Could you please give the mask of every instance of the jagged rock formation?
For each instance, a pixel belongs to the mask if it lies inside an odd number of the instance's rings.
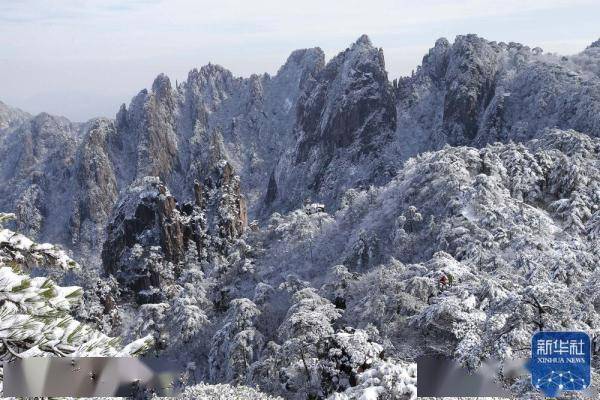
[[[6,130],[19,125],[32,116],[19,109],[13,108],[8,106],[0,101],[0,135]]]
[[[68,231],[72,245],[80,250],[89,249],[92,254],[97,247],[104,240],[106,224],[113,208],[114,202],[122,188],[119,184],[118,175],[119,167],[124,161],[118,162],[118,156],[110,146],[115,135],[114,122],[104,119],[98,119],[90,122],[86,135],[78,149],[73,167],[74,175],[72,183],[75,193],[73,200],[71,214],[68,218]]]
[[[235,77],[223,67],[211,64],[189,72],[188,79],[174,87],[165,75],[158,75],[150,90],[141,90],[128,107],[123,104],[114,121],[99,119],[83,124],[72,124],[64,119],[43,114],[33,118],[5,106],[1,106],[1,209],[17,213],[20,228],[29,234],[63,243],[85,254],[92,254],[101,247],[111,211],[119,195],[137,179],[157,175],[181,202],[193,200],[193,183],[211,173],[220,159],[226,159],[240,178],[241,189],[247,199],[250,218],[266,218],[272,211],[293,210],[309,198],[324,203],[330,209],[338,209],[344,190],[388,183],[408,157],[429,150],[441,148],[444,144],[481,146],[495,141],[526,140],[546,127],[572,128],[593,136],[599,135],[600,73],[597,66],[600,54],[595,43],[578,55],[562,57],[515,43],[492,43],[474,35],[458,36],[453,44],[444,39],[438,40],[413,76],[389,82],[381,49],[376,49],[365,35],[325,65],[323,52],[319,48],[294,51],[275,76],[255,75],[245,79]]]
[[[275,76],[253,76],[247,79],[237,78],[220,66],[210,65],[191,71],[187,80],[174,89],[166,75],[158,75],[150,91],[142,90],[127,107],[123,104],[114,121],[97,119],[84,124],[72,124],[63,118],[43,114],[28,120],[20,127],[7,129],[0,148],[2,155],[2,209],[16,211],[21,229],[34,236],[49,237],[85,253],[91,253],[101,247],[111,211],[119,195],[136,180],[148,176],[157,176],[180,198],[188,201],[193,198],[194,180],[202,181],[216,168],[221,159],[227,159],[231,167],[242,176],[242,188],[249,199],[252,213],[262,205],[263,186],[273,172],[278,155],[293,142],[292,128],[295,118],[295,105],[301,89],[323,65],[324,55],[320,49],[296,50]],[[16,123],[18,113],[3,111],[3,124]]]
[[[561,57],[551,54],[546,55],[541,48],[532,48],[516,43],[499,43],[487,41],[474,35],[457,36],[452,46],[444,39],[438,40],[413,77],[402,79],[397,84],[397,89],[399,121],[408,121],[408,125],[398,124],[401,137],[413,134],[405,129],[416,128],[424,135],[419,151],[444,144],[481,146],[496,141],[522,141],[530,138],[545,127],[577,130],[595,136],[600,135],[600,126],[598,118],[598,107],[600,96],[600,83],[597,78],[588,74],[587,57],[597,60],[598,55],[588,49],[578,57]],[[424,127],[418,121],[425,121]]]
[[[242,235],[247,224],[247,215],[245,201],[240,192],[239,177],[235,176],[231,166],[223,159],[203,182],[194,182],[195,201],[179,204],[159,178],[144,178],[130,186],[115,208],[112,220],[107,229],[107,239],[103,245],[102,260],[106,273],[113,275],[132,293],[142,293],[153,288],[158,290],[162,288],[161,278],[166,272],[159,269],[165,265],[177,277],[181,271],[182,264],[191,261],[185,256],[192,251],[196,256],[196,262],[209,261],[214,257],[213,251],[227,255],[227,244]],[[145,263],[148,258],[158,258],[162,262],[151,264]],[[140,301],[154,300],[145,298]]]
[[[342,192],[351,187],[383,182],[390,178],[390,171],[385,170],[385,161],[379,159],[383,147],[392,140],[392,135],[396,128],[396,116],[394,104],[394,94],[385,69],[382,49],[374,48],[367,36],[363,35],[349,48],[334,58],[319,72],[302,93],[296,108],[297,119],[294,132],[298,138],[295,147],[288,150],[279,162],[276,173],[269,184],[267,200],[284,208],[296,208],[299,204],[298,199],[303,200],[308,197],[316,197],[330,206],[336,206]]]

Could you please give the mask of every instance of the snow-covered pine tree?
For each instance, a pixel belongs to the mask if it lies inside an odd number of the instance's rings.
[[[4,362],[17,358],[41,356],[71,356],[76,357],[97,356],[125,356],[141,354],[152,346],[152,338],[147,336],[132,342],[122,348],[119,338],[112,338],[78,321],[71,315],[74,307],[81,301],[82,289],[76,286],[64,287],[59,286],[51,279],[44,277],[31,277],[20,271],[28,269],[25,260],[50,254],[59,266],[72,266],[76,264],[63,253],[46,245],[39,245],[28,239],[2,228],[0,242],[0,358]],[[7,221],[7,216],[0,213],[0,221]]]
[[[255,321],[261,312],[251,300],[243,298],[233,300],[227,313],[223,326],[212,338],[209,359],[209,377],[212,382],[232,382],[238,384],[245,383],[250,366],[258,357],[259,351],[264,345],[263,335],[255,327]]]
[[[341,316],[340,311],[328,300],[318,295],[313,288],[305,288],[293,294],[294,302],[290,308],[285,319],[279,328],[279,338],[282,344],[280,356],[282,360],[281,364],[286,366],[282,372],[285,376],[282,380],[287,390],[308,395],[314,395],[320,392],[319,377],[316,373],[317,365],[317,345],[320,340],[334,333],[333,322]]]

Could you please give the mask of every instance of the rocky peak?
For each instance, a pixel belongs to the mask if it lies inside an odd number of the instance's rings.
[[[228,97],[227,94],[233,90],[234,83],[236,79],[230,71],[219,65],[209,63],[201,67],[200,70],[194,69],[189,73],[185,86],[190,91],[206,101],[219,102]]]
[[[448,138],[451,144],[465,144],[469,140],[474,139],[478,131],[478,117],[486,108],[494,95],[496,87],[496,76],[501,65],[502,48],[474,35],[470,34],[463,36],[458,36],[450,51],[446,76],[446,95],[444,103],[443,125],[444,129],[448,134]]]
[[[0,131],[7,128],[18,125],[22,123],[27,119],[31,118],[31,115],[17,108],[10,107],[4,103],[0,101]]]
[[[291,207],[299,206],[304,199],[313,195],[328,206],[337,206],[341,193],[364,179],[374,179],[372,175],[377,174],[373,167],[361,164],[370,164],[380,151],[391,138],[396,127],[395,97],[392,86],[389,82],[381,49],[375,48],[367,37],[363,36],[345,50],[329,61],[313,78],[308,80],[296,104],[296,120],[294,129],[297,139],[296,144],[279,163],[274,174],[266,177],[265,202],[276,206],[282,202]],[[347,165],[356,165],[359,174],[352,174]]]
[[[437,39],[434,45],[434,49],[448,49],[450,46],[450,42],[444,37]]]
[[[127,124],[127,107],[125,103],[122,103],[116,115],[115,121],[117,126],[124,128],[126,128]]]
[[[102,245],[104,229],[119,193],[119,178],[115,172],[117,156],[112,149],[116,132],[114,121],[103,118],[98,118],[87,123],[88,127],[76,154],[75,171],[75,184],[78,194],[73,203],[72,213],[69,220],[69,229],[72,243],[81,249],[86,248],[93,253]]]
[[[73,193],[72,177],[76,150],[80,142],[80,133],[81,125],[70,123],[67,119],[42,113],[10,130],[0,143],[0,210],[12,210],[17,216],[17,226],[20,231],[36,238],[49,238],[62,243],[68,242],[67,233],[64,228],[68,224],[69,202],[63,199]]]
[[[345,147],[356,141],[361,142],[361,151],[368,152],[373,150],[372,143],[376,136],[395,129],[395,114],[393,93],[388,79],[381,51],[373,47],[366,36],[362,36],[351,47],[333,58],[317,76],[315,85],[307,90],[299,99],[298,116],[298,129],[302,135],[297,156],[297,162],[307,161],[311,150],[320,143],[323,147],[329,159],[336,148]]]
[[[161,73],[155,79],[152,85],[152,91],[159,99],[163,99],[168,97],[172,93],[172,88],[170,80],[165,74]]]
[[[32,118],[0,105],[0,207],[15,212],[26,233],[36,236],[44,233],[44,227],[51,227],[59,236],[37,237],[70,244],[88,242],[101,243],[103,229],[116,199],[132,182],[146,176],[158,176],[181,202],[195,200],[194,181],[199,182],[204,191],[213,190],[207,180],[209,176],[217,187],[219,162],[226,160],[242,178],[240,183],[231,183],[247,196],[252,219],[299,207],[307,196],[336,209],[346,188],[383,184],[391,177],[406,158],[448,144],[481,146],[488,142],[529,139],[548,126],[571,128],[593,135],[599,135],[597,79],[579,72],[589,71],[598,76],[596,64],[590,61],[598,42],[584,54],[554,61],[521,44],[489,42],[475,35],[458,36],[452,45],[444,38],[437,40],[414,76],[401,79],[393,88],[388,79],[383,54],[367,36],[362,36],[326,64],[323,52],[319,47],[293,51],[274,77],[263,74],[241,79],[219,65],[209,64],[189,72],[187,81],[173,88],[168,77],[160,73],[149,90],[141,90],[128,106],[121,106],[113,123],[72,124],[66,119],[43,114]]]
[[[136,161],[123,169],[134,171],[125,173],[131,181],[137,177],[152,176],[158,176],[165,181],[169,181],[170,177],[179,169],[178,148],[178,143],[176,131],[176,102],[169,78],[161,73],[154,81],[151,93],[144,89],[137,96],[133,98],[128,109],[122,106],[117,115],[117,128],[118,132],[114,142],[121,156]]]
[[[314,47],[316,48],[300,49],[296,50],[292,52],[284,64],[280,69],[280,72],[289,68],[298,68],[296,67],[313,69],[320,65],[324,66],[324,61],[325,57],[324,53],[320,47]]]
[[[421,66],[413,77],[402,79],[396,85],[399,124],[397,136],[401,142],[408,142],[413,146],[405,153],[409,156],[446,144],[479,146],[498,141],[522,141],[532,138],[547,127],[573,128],[594,135],[599,135],[597,113],[585,111],[595,109],[600,98],[597,90],[588,88],[597,87],[597,70],[589,60],[595,56],[593,52],[557,59],[542,56],[544,50],[513,42],[508,43],[488,41],[473,34],[457,36],[454,43],[450,44],[441,38],[424,58]],[[593,72],[590,76],[584,78],[577,69]],[[570,98],[568,102],[559,99]]]
[[[590,48],[600,48],[600,39],[597,40],[588,46],[588,50]]]
[[[359,45],[372,46],[372,43],[370,39],[367,34],[363,34],[356,40],[355,45]]]
[[[78,135],[79,126],[70,122],[67,118],[51,115],[43,112],[30,119],[31,127],[31,132],[38,140],[47,140],[51,138],[63,137],[74,138]]]
[[[424,56],[421,67],[422,73],[430,78],[435,82],[439,82],[443,80],[445,75],[448,64],[448,52],[451,46],[446,38],[440,38],[435,43],[434,47],[429,50],[428,54]]]
[[[317,48],[303,49],[296,50],[291,53],[286,62],[278,71],[275,79],[297,82],[296,88],[304,88],[309,79],[313,79],[325,66],[325,54],[320,48],[316,47]]]
[[[208,63],[200,68],[200,70],[195,69],[190,72],[191,75],[196,75],[207,78],[208,77],[224,76],[229,77],[233,77],[233,74],[229,70],[218,64]]]
[[[164,274],[178,273],[187,255],[191,252],[197,256],[199,261],[209,261],[215,254],[226,253],[228,244],[242,235],[247,224],[247,217],[245,201],[240,191],[239,178],[229,163],[222,161],[214,171],[201,182],[196,180],[193,189],[195,198],[193,202],[179,203],[158,177],[146,177],[135,182],[128,188],[115,207],[112,218],[107,230],[107,239],[103,245],[102,258],[105,271],[115,276],[132,293],[142,294],[138,301],[157,301],[156,294],[150,297],[144,297],[143,293],[153,288],[159,288]],[[148,264],[145,259],[154,259],[156,263]]]

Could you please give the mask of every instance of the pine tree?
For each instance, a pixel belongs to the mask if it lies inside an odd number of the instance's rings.
[[[209,377],[212,382],[226,381],[239,384],[245,382],[250,366],[258,357],[259,350],[264,346],[263,336],[255,327],[256,318],[260,315],[260,311],[253,302],[248,299],[234,299],[230,304],[223,326],[213,337],[211,341],[211,349],[209,357]]]
[[[60,254],[57,264],[61,266],[76,265],[71,260],[51,247],[38,245],[21,236],[17,246],[13,239],[17,236],[3,229],[0,248],[0,357],[2,361],[8,361],[12,359],[39,356],[63,356],[83,357],[124,356],[141,354],[152,346],[152,338],[147,336],[121,348],[119,338],[112,338],[76,320],[72,315],[74,307],[80,303],[83,292],[81,288],[76,286],[62,287],[58,285],[51,279],[43,277],[30,277],[20,271],[28,268],[24,263],[25,257],[14,258],[16,249],[20,254],[28,253],[35,258],[39,253],[50,252],[45,254]],[[0,221],[6,221],[6,215],[0,214]]]

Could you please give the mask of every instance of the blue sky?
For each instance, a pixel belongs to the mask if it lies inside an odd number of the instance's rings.
[[[0,0],[0,100],[33,113],[45,111],[82,121],[95,116],[113,117],[122,102],[126,102],[142,88],[149,87],[157,73],[165,72],[173,80],[184,80],[190,69],[211,62],[221,64],[241,76],[263,72],[274,73],[293,49],[320,46],[329,58],[345,48],[363,33],[367,33],[376,46],[383,47],[390,78],[406,75],[420,63],[422,57],[439,36],[452,40],[458,34],[475,33],[490,40],[519,42],[551,52],[570,54],[578,52],[600,37],[598,26],[600,3],[596,0],[478,0],[441,1],[437,0],[403,1],[373,0],[315,1],[162,0],[104,1],[78,0]]]

